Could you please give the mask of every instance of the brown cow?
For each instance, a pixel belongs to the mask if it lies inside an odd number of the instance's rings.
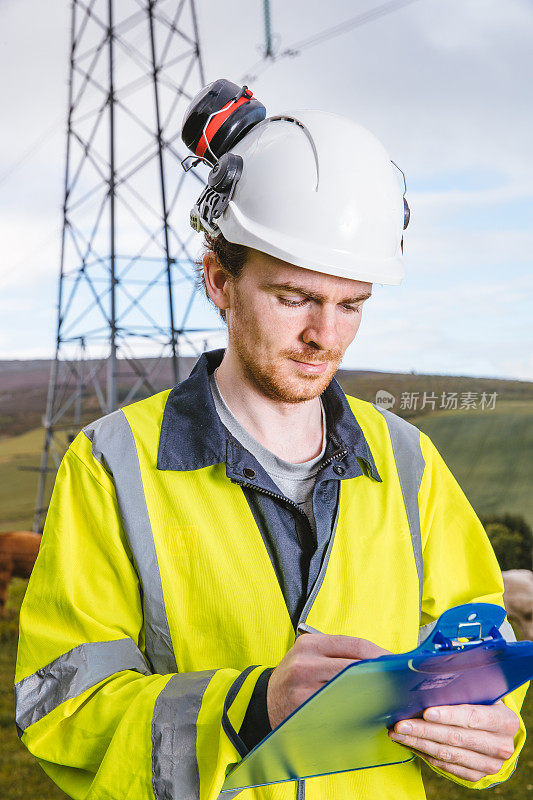
[[[504,600],[509,620],[518,627],[516,634],[521,633],[521,638],[529,640],[533,639],[533,572],[525,569],[515,569],[502,572],[505,587]]]
[[[26,531],[15,531],[17,532],[0,533],[0,616],[4,617],[9,584],[13,577],[29,578],[38,553],[42,535]]]

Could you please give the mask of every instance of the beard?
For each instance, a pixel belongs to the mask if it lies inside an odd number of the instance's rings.
[[[330,383],[340,364],[344,353],[340,350],[324,350],[302,343],[301,348],[288,348],[277,350],[274,344],[269,344],[269,331],[261,329],[253,315],[247,314],[236,291],[234,309],[230,328],[228,332],[230,345],[237,357],[247,379],[268,398],[288,403],[297,403],[311,400],[321,395]],[[327,369],[321,374],[307,374],[302,371],[298,372],[298,367],[290,359],[311,363],[328,363]]]

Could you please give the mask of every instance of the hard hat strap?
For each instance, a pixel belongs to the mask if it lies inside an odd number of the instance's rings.
[[[243,161],[240,155],[228,153],[222,156],[213,169],[208,179],[208,183],[190,213],[190,225],[198,232],[205,231],[212,235],[216,235],[220,231],[216,222],[223,213],[232,198],[237,183],[242,173]]]

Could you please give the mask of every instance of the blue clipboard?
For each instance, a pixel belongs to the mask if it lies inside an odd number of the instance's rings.
[[[474,603],[451,608],[441,615],[429,637],[415,649],[407,653],[354,662],[333,678],[290,715],[240,761],[228,769],[222,792],[334,773],[406,762],[414,757],[411,752],[389,738],[388,731],[399,719],[420,717],[424,709],[433,706],[467,703],[492,704],[533,677],[533,641],[507,643],[498,630],[505,618],[505,609],[492,604]]]

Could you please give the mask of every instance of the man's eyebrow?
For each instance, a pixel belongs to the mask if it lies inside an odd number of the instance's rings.
[[[284,283],[270,283],[264,284],[262,288],[272,291],[287,291],[294,292],[318,302],[325,302],[328,298],[320,293],[311,291],[295,283],[289,282]],[[347,303],[352,303],[365,300],[371,297],[371,291],[354,296],[345,298],[340,302]]]

